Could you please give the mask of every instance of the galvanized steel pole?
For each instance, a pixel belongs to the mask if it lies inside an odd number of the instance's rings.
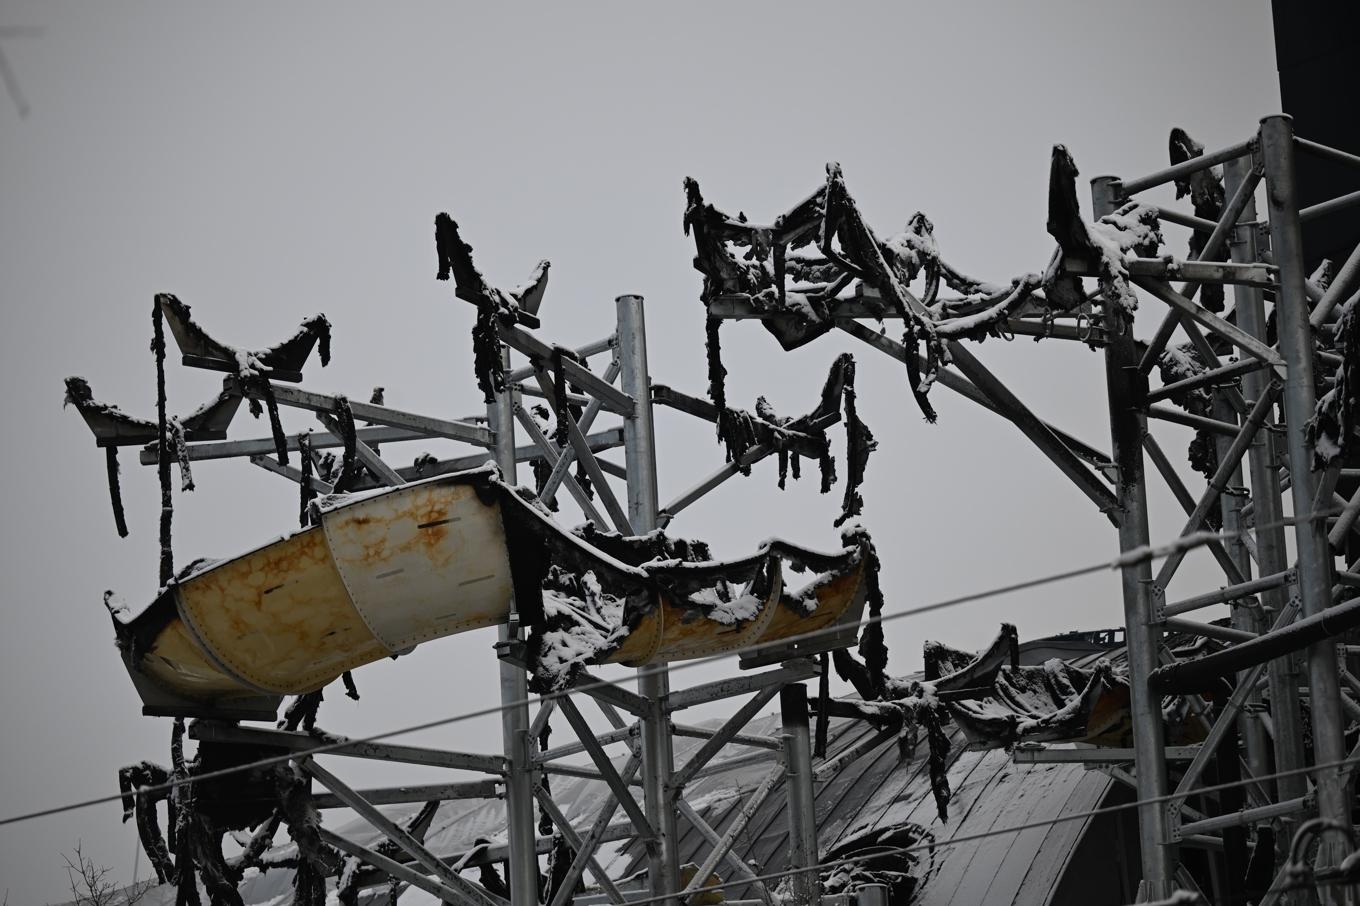
[[[789,864],[792,869],[805,868],[811,869],[791,875],[793,894],[792,902],[798,906],[812,906],[820,899],[820,877],[817,869],[818,849],[807,694],[803,683],[791,683],[780,690],[783,752],[785,761],[785,778],[789,816]]]
[[[1275,435],[1269,429],[1257,433],[1247,454],[1256,529],[1255,538],[1260,575],[1275,575],[1289,568],[1278,467],[1281,463]],[[1303,731],[1297,691],[1300,679],[1294,655],[1271,660],[1267,671],[1276,771],[1294,771],[1304,766]],[[1247,286],[1233,286],[1237,325],[1257,339],[1266,339],[1266,320],[1262,290]],[[1253,263],[1259,259],[1255,230],[1256,212],[1254,200],[1248,200],[1229,239],[1230,256],[1234,262]],[[1265,630],[1288,601],[1284,586],[1264,589],[1259,596],[1266,615],[1247,627],[1259,633]],[[1242,393],[1250,405],[1260,398],[1273,378],[1266,370],[1255,370],[1242,376]],[[1293,773],[1267,785],[1277,789],[1280,799],[1297,799],[1307,792],[1307,777]],[[1231,195],[1246,178],[1253,163],[1251,159],[1241,158],[1224,164],[1225,189]],[[1289,835],[1284,834],[1279,845],[1287,849]]]
[[[1305,290],[1306,275],[1293,162],[1294,144],[1292,119],[1284,114],[1262,118],[1260,134],[1273,256],[1279,271],[1276,310],[1280,351],[1287,364],[1284,400],[1294,516],[1311,517],[1318,477],[1313,468],[1314,451],[1308,441],[1305,427],[1314,414],[1315,396],[1313,365],[1314,342]],[[1310,645],[1307,655],[1310,684],[1310,708],[1315,762],[1337,762],[1345,757],[1344,728],[1340,704],[1339,675],[1334,641],[1326,640]],[[1331,600],[1333,558],[1327,544],[1325,520],[1318,518],[1297,522],[1295,534],[1302,612],[1309,617],[1329,607]],[[1320,816],[1350,826],[1350,805],[1339,767],[1320,770],[1314,775]],[[1340,855],[1330,834],[1319,856],[1320,865],[1334,865]]]
[[[629,521],[639,534],[657,529],[658,505],[655,447],[643,301],[640,295],[623,295],[616,298],[618,357],[622,390],[636,400],[634,414],[624,420],[624,441],[628,488]],[[648,841],[648,869],[651,895],[672,896],[680,890],[677,850],[678,830],[670,783],[674,761],[672,731],[668,706],[669,682],[666,665],[641,668],[638,673],[638,692],[650,702],[650,710],[642,719],[643,784],[646,817],[657,833],[657,840]]]
[[[507,828],[509,854],[507,882],[511,893],[511,906],[538,906],[538,864],[534,807],[532,745],[528,732],[530,724],[527,679],[524,669],[502,659],[499,664],[502,713],[503,751],[507,760],[506,789]],[[487,410],[490,426],[495,432],[495,460],[505,481],[515,484],[517,475],[514,423],[515,392],[509,388],[498,394]],[[510,620],[498,627],[500,643],[507,644],[519,641],[521,634],[517,613],[512,612]],[[502,363],[509,370],[509,351],[502,348]]]
[[[1226,544],[1228,553],[1242,575],[1250,579],[1252,572],[1252,561],[1241,532],[1246,522],[1241,515],[1245,500],[1244,472],[1239,462],[1228,480],[1228,489],[1220,498],[1222,530],[1231,535]],[[1247,764],[1253,776],[1261,776],[1270,773],[1268,756],[1270,744],[1256,709],[1249,707],[1242,710],[1238,720],[1239,730],[1244,743]],[[1246,602],[1238,601],[1232,605],[1232,622],[1236,628],[1256,633],[1265,631],[1258,616]],[[1215,418],[1234,424],[1238,423],[1238,413],[1220,389],[1213,390],[1213,414]],[[1242,159],[1238,158],[1228,163],[1239,165],[1231,170],[1234,177],[1230,179],[1229,167],[1225,165],[1225,191],[1233,198],[1250,169],[1239,166]],[[1232,441],[1218,435],[1214,440],[1220,461],[1227,453]],[[1247,702],[1260,704],[1260,694],[1253,692]],[[1258,394],[1251,397],[1250,405],[1260,398]],[[1268,432],[1258,430],[1256,439]],[[1254,204],[1248,198],[1245,205],[1249,208]],[[1229,232],[1230,236],[1239,231],[1235,227]],[[1241,295],[1235,295],[1235,302],[1240,303]],[[1249,451],[1256,447],[1255,437]],[[1233,289],[1250,289],[1244,286]]]
[[[1151,563],[1145,558],[1121,568],[1121,574],[1138,797],[1149,802],[1138,809],[1142,876],[1139,900],[1161,899],[1173,894],[1176,856],[1169,842],[1165,805],[1158,801],[1168,793],[1165,753],[1165,737],[1160,697],[1149,690],[1148,677],[1158,666],[1161,628],[1154,622]],[[1105,356],[1113,457],[1118,474],[1119,540],[1121,554],[1150,544],[1142,439],[1146,431],[1146,420],[1137,407],[1142,379],[1137,367],[1140,359],[1134,340],[1131,320],[1120,325],[1120,316],[1107,301],[1107,340]],[[1098,218],[1115,210],[1114,177],[1098,177],[1092,181],[1094,216]]]
[[[1241,516],[1245,496],[1235,491],[1244,487],[1243,470],[1240,463],[1233,469],[1219,502],[1222,530],[1230,535],[1225,544],[1228,554],[1243,577],[1251,577],[1252,561],[1241,533],[1245,522]],[[1265,730],[1254,709],[1247,707],[1239,714],[1238,725],[1244,745],[1247,764],[1253,776],[1263,776],[1270,773],[1267,757],[1269,746]],[[1232,625],[1238,629],[1259,634],[1264,631],[1252,609],[1245,602],[1237,601],[1231,607]],[[1214,417],[1232,424],[1238,424],[1238,413],[1220,390],[1214,390],[1212,403]],[[1214,438],[1218,461],[1222,462],[1228,454],[1233,439],[1219,435]],[[1260,703],[1260,693],[1253,693],[1248,700]]]

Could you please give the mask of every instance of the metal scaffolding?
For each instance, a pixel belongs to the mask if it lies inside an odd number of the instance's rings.
[[[1337,338],[1337,319],[1360,304],[1360,249],[1333,274],[1309,276],[1299,223],[1358,200],[1354,194],[1300,210],[1294,191],[1294,154],[1311,153],[1360,167],[1360,157],[1295,138],[1288,116],[1263,118],[1258,133],[1219,151],[1195,154],[1142,178],[1099,177],[1091,183],[1093,219],[1107,223],[1146,190],[1200,178],[1221,166],[1224,192],[1216,219],[1161,209],[1160,222],[1189,226],[1201,239],[1192,258],[1126,253],[1118,263],[1127,290],[1164,303],[1167,312],[1148,342],[1134,336],[1151,313],[1148,305],[1116,315],[1108,263],[1062,242],[1045,279],[1096,277],[1103,287],[1064,311],[1028,303],[992,310],[981,330],[1087,343],[1103,352],[1112,448],[1107,454],[1041,419],[962,344],[967,335],[942,333],[929,357],[865,325],[865,319],[897,318],[931,329],[932,308],[897,279],[884,283],[855,265],[820,303],[823,321],[1005,418],[1039,449],[1117,529],[1132,720],[1132,750],[1054,750],[1054,758],[1083,761],[1137,787],[1142,901],[1164,900],[1184,885],[1178,847],[1263,822],[1298,823],[1313,815],[1351,831],[1358,746],[1347,753],[1347,720],[1360,716],[1360,686],[1337,653],[1341,634],[1359,621],[1349,604],[1360,581],[1355,562],[1337,569],[1336,555],[1355,556],[1360,475],[1341,454],[1321,462],[1314,424],[1321,376],[1360,357]],[[459,906],[537,906],[540,857],[553,843],[538,832],[537,808],[576,851],[548,906],[564,906],[587,871],[611,903],[627,899],[594,858],[601,844],[629,836],[647,841],[649,896],[668,904],[690,903],[719,866],[750,883],[765,905],[805,906],[837,899],[820,891],[813,750],[804,682],[822,672],[815,656],[848,643],[843,636],[760,654],[764,669],[686,689],[673,689],[665,665],[639,668],[635,692],[584,675],[567,695],[531,702],[520,616],[514,611],[499,631],[502,752],[476,754],[327,737],[326,755],[438,766],[481,775],[472,781],[358,791],[315,761],[313,735],[201,718],[188,729],[199,740],[296,753],[296,767],[322,788],[313,804],[349,806],[396,847],[382,852],[321,828],[321,840],[377,870]],[[377,485],[399,486],[415,476],[384,463],[377,444],[422,437],[455,439],[489,450],[506,481],[514,485],[519,462],[536,461],[546,474],[538,496],[548,502],[564,487],[594,524],[634,537],[665,526],[693,502],[776,449],[756,444],[665,506],[659,500],[652,408],[659,403],[713,422],[723,409],[651,382],[642,297],[618,297],[611,336],[564,354],[510,318],[493,319],[502,382],[483,418],[445,420],[287,387],[282,368],[261,381],[228,377],[226,395],[315,412],[329,431],[309,439],[312,452],[344,443],[339,408],[371,424],[354,432],[355,453]],[[744,825],[741,816],[720,835],[685,801],[685,787],[729,743],[777,750],[778,766],[740,808],[747,819],[783,780],[789,804],[791,883],[779,894],[758,880],[734,848]],[[430,852],[417,831],[387,820],[377,805],[502,795],[507,807],[507,842],[451,857]],[[1150,556],[1148,461],[1187,513],[1181,540],[1205,539],[1226,585],[1215,592],[1175,595],[1174,580],[1188,548],[1173,548],[1155,574]],[[332,486],[269,456],[278,438],[236,441],[186,420],[185,460],[236,457],[325,492]],[[1157,421],[1192,426],[1211,448],[1206,488],[1196,495],[1152,434]],[[805,328],[808,314],[790,309],[781,284],[778,303],[732,292],[707,295],[707,316],[715,321],[753,319]],[[600,779],[612,793],[584,827],[567,822],[543,779],[556,774]],[[1186,695],[1207,726],[1202,744],[1167,748],[1162,698]],[[525,406],[525,396],[559,397],[566,381],[578,412],[564,424],[566,443],[548,437]],[[701,702],[745,697],[746,701],[716,731],[678,727],[674,714]],[[1178,329],[1184,333],[1202,367],[1148,383]],[[711,844],[704,862],[684,877],[676,854],[681,817]],[[1216,775],[1246,778],[1245,795],[1190,807],[1212,764]],[[1213,639],[1222,650],[1180,662],[1162,641],[1167,630]],[[741,736],[748,722],[778,697],[784,730],[776,741]],[[460,870],[506,860],[508,891],[498,893],[462,877]],[[535,741],[555,713],[573,729],[574,741],[540,753]],[[1336,869],[1347,852],[1340,833],[1322,836],[1317,877]],[[237,368],[178,337],[185,364],[231,372]],[[677,733],[703,735],[705,742],[685,764],[676,764],[672,740]],[[424,476],[477,466],[487,455],[481,452],[426,465]],[[1231,624],[1198,623],[1185,615],[1226,602]],[[102,447],[147,442],[145,434],[95,430]],[[1231,287],[1232,316],[1205,304],[1207,287]],[[579,707],[587,699],[605,715],[612,731],[593,731]],[[169,469],[165,438],[143,450],[141,462]],[[536,319],[542,286],[516,296],[517,309]],[[1192,392],[1207,402],[1197,412],[1166,406]],[[622,429],[591,430],[604,412],[622,416]],[[1292,897],[1283,871],[1267,903]],[[1230,677],[1232,694],[1210,701],[1202,696]],[[1323,895],[1354,903],[1351,887],[1327,887]],[[1258,221],[1254,197],[1264,187],[1267,220]],[[596,454],[622,446],[622,468]],[[615,498],[609,476],[626,481],[626,500]],[[1017,763],[1043,758],[1029,747],[1014,751]],[[561,762],[584,752],[590,768]]]
[[[1342,690],[1336,631],[1315,635],[1305,648],[1289,627],[1296,617],[1335,616],[1355,592],[1335,569],[1334,552],[1355,551],[1349,537],[1360,498],[1336,495],[1338,480],[1356,487],[1340,456],[1320,470],[1312,430],[1317,400],[1316,358],[1337,369],[1336,319],[1343,306],[1355,302],[1360,249],[1321,285],[1306,273],[1299,222],[1360,202],[1353,193],[1300,210],[1293,187],[1296,150],[1359,166],[1360,157],[1295,137],[1289,116],[1264,117],[1256,134],[1217,152],[1199,153],[1140,179],[1101,176],[1091,181],[1093,219],[1109,218],[1145,191],[1222,168],[1226,192],[1216,220],[1159,208],[1160,221],[1194,228],[1203,241],[1192,258],[1124,258],[1131,284],[1169,309],[1149,344],[1134,337],[1148,307],[1120,323],[1099,291],[1073,313],[1094,319],[1100,329],[1065,331],[1051,308],[1012,308],[1003,328],[1009,333],[1079,339],[1104,348],[1112,448],[1106,458],[1040,419],[955,340],[946,341],[954,370],[940,370],[936,381],[1010,420],[1116,524],[1121,555],[1146,550],[1154,541],[1149,531],[1146,461],[1150,459],[1188,514],[1182,537],[1220,526],[1229,537],[1210,547],[1227,583],[1220,591],[1167,603],[1183,552],[1171,554],[1155,576],[1148,558],[1133,558],[1121,571],[1133,723],[1132,771],[1117,770],[1137,785],[1142,863],[1141,901],[1167,898],[1179,887],[1177,844],[1197,834],[1279,818],[1298,823],[1312,813],[1340,827],[1352,827],[1351,765],[1360,751],[1345,752],[1346,713],[1357,715],[1356,689]],[[1185,772],[1169,772],[1161,702],[1164,692],[1194,693],[1207,689],[1206,679],[1236,672],[1237,686]],[[1252,804],[1231,815],[1185,820],[1186,803],[1226,739],[1236,743],[1240,731],[1245,776],[1285,773],[1275,782],[1254,784],[1247,795]],[[1149,429],[1157,419],[1194,427],[1212,438],[1216,462],[1203,495],[1194,496]],[[910,362],[915,352],[858,322],[864,318],[907,317],[925,307],[900,286],[904,307],[827,302],[832,324],[899,361]],[[1167,629],[1232,642],[1219,658],[1250,642],[1228,669],[1191,660],[1196,680],[1168,683],[1178,669],[1161,638]],[[1199,372],[1149,388],[1149,376],[1178,328],[1204,363]],[[788,309],[730,292],[708,298],[710,317],[791,319]],[[1231,286],[1235,315],[1231,320],[1204,305],[1201,287]],[[1231,628],[1194,622],[1180,616],[1222,602],[1232,605]],[[1193,391],[1210,395],[1208,413],[1199,415],[1157,404]],[[1323,839],[1318,867],[1335,867],[1347,852],[1340,834]],[[1100,263],[1062,248],[1066,273],[1098,276]],[[1311,759],[1306,757],[1299,705],[1302,687],[1308,699]],[[1268,220],[1257,221],[1254,192],[1264,185]],[[889,296],[862,274],[861,298]],[[1302,684],[1293,658],[1303,651],[1308,681]],[[1105,769],[1109,757],[1097,750],[1085,757]],[[1267,326],[1265,293],[1272,295],[1274,323]],[[1339,887],[1325,896],[1354,897],[1354,891]],[[1285,523],[1293,522],[1293,561]],[[1286,521],[1285,487],[1294,519]],[[1298,774],[1309,763],[1329,766]],[[1348,363],[1360,350],[1344,348]]]

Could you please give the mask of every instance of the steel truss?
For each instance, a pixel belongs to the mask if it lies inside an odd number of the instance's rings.
[[[1261,822],[1298,822],[1312,814],[1350,826],[1352,767],[1255,783],[1235,809],[1227,798],[1190,801],[1212,761],[1237,760],[1224,743],[1243,739],[1242,773],[1249,778],[1306,767],[1299,691],[1308,693],[1314,762],[1360,762],[1360,751],[1344,751],[1345,716],[1360,716],[1360,682],[1340,665],[1333,624],[1360,580],[1355,563],[1337,571],[1332,550],[1347,546],[1360,514],[1360,489],[1347,500],[1334,492],[1343,470],[1316,471],[1305,428],[1315,409],[1313,338],[1360,283],[1360,248],[1324,289],[1306,275],[1299,226],[1304,219],[1360,201],[1354,194],[1300,210],[1294,191],[1294,153],[1301,151],[1360,166],[1360,157],[1294,138],[1289,117],[1272,115],[1251,138],[1135,180],[1106,176],[1092,180],[1093,214],[1099,218],[1147,190],[1222,164],[1228,198],[1218,222],[1168,210],[1160,218],[1210,234],[1196,259],[1126,259],[1133,285],[1168,308],[1148,348],[1140,350],[1131,329],[1078,329],[1023,308],[1004,324],[1009,333],[1082,341],[1103,348],[1112,438],[1108,454],[1041,419],[959,341],[946,341],[952,362],[936,382],[1010,421],[1116,527],[1121,555],[1149,546],[1146,462],[1150,460],[1187,515],[1183,536],[1201,532],[1215,516],[1228,534],[1208,546],[1226,581],[1221,590],[1173,599],[1169,589],[1184,555],[1174,553],[1154,576],[1148,557],[1131,557],[1121,571],[1134,733],[1132,750],[1015,750],[1016,762],[1082,760],[1137,789],[1142,856],[1140,900],[1163,900],[1177,889],[1179,846],[1224,847],[1224,830]],[[313,735],[200,720],[190,728],[195,739],[297,751],[296,765],[326,791],[312,796],[317,808],[349,807],[372,824],[400,853],[380,852],[323,829],[325,842],[390,876],[459,906],[537,906],[538,859],[552,844],[536,832],[536,804],[577,853],[550,906],[565,906],[577,882],[588,872],[613,904],[626,898],[594,859],[599,845],[633,835],[647,842],[649,895],[679,906],[722,865],[733,879],[747,879],[765,906],[778,901],[732,848],[747,819],[784,779],[791,826],[792,901],[803,906],[820,901],[813,794],[816,778],[803,685],[819,668],[794,644],[778,667],[676,691],[664,666],[641,669],[635,693],[584,676],[566,696],[531,703],[519,652],[523,628],[513,613],[499,635],[503,746],[499,755],[472,754],[385,743],[353,743],[325,754],[434,766],[480,775],[473,780],[357,791],[305,752],[317,743]],[[711,403],[650,382],[642,297],[618,297],[615,332],[566,356],[519,326],[498,326],[507,384],[481,418],[437,419],[376,404],[350,403],[353,416],[372,425],[357,430],[356,454],[379,483],[389,486],[481,464],[486,452],[452,458],[415,470],[390,467],[374,449],[379,444],[433,436],[488,449],[511,482],[521,461],[540,460],[551,470],[540,496],[550,502],[563,487],[596,524],[634,535],[664,527],[687,507],[775,449],[757,445],[664,505],[659,500],[652,416],[658,403],[712,422],[719,414]],[[507,842],[462,853],[432,853],[414,831],[385,819],[377,805],[495,796],[507,801]],[[1168,629],[1228,642],[1229,666],[1205,657],[1216,674],[1237,673],[1236,692],[1215,712],[1199,702],[1208,737],[1197,747],[1166,746],[1160,702],[1164,692],[1198,689],[1195,662],[1178,663],[1162,641]],[[685,802],[684,789],[730,744],[778,750],[779,761],[721,836]],[[1158,420],[1190,425],[1215,437],[1218,467],[1196,496],[1150,432]],[[189,442],[189,460],[237,457],[325,494],[331,485],[271,458],[275,440]],[[523,400],[555,395],[549,361],[564,369],[583,411],[566,425],[568,443],[561,448],[535,423]],[[600,779],[610,791],[589,823],[572,827],[542,781],[553,774]],[[885,312],[868,297],[836,308],[834,326],[889,357],[905,362],[915,352],[861,323]],[[337,398],[270,381],[276,405],[314,411],[327,431],[311,436],[311,449],[340,446],[342,431],[331,419]],[[1177,330],[1189,337],[1209,370],[1150,390],[1147,378]],[[716,731],[678,724],[674,715],[701,701],[747,698]],[[682,884],[675,848],[682,819],[712,846],[688,884]],[[509,901],[460,875],[462,870],[501,861],[509,864]],[[734,320],[785,316],[731,297],[710,300],[709,317]],[[778,740],[745,736],[745,724],[779,697],[784,729]],[[1228,321],[1196,300],[1201,285],[1231,286],[1237,319]],[[534,741],[557,712],[573,728],[574,741],[537,753]],[[1212,416],[1194,415],[1158,404],[1191,389],[1212,394]],[[1233,607],[1230,628],[1197,622],[1183,616],[1222,602]],[[1285,522],[1285,491],[1297,516],[1336,509],[1340,518],[1297,520],[1291,559]],[[687,763],[676,765],[671,743],[674,734],[706,739]],[[605,715],[613,730],[595,733],[581,711],[585,699]],[[1268,340],[1265,293],[1273,293],[1279,342]],[[1333,837],[1325,839],[1318,864],[1326,869],[1341,861]],[[263,389],[228,379],[226,393],[259,398]],[[1096,261],[1066,260],[1068,274],[1095,275]],[[1268,219],[1259,222],[1254,199],[1258,183],[1265,187]],[[571,472],[578,462],[597,492],[593,500]],[[605,412],[623,417],[621,428],[594,429]],[[1220,361],[1214,343],[1238,352],[1237,361]],[[622,467],[598,455],[622,446]],[[611,490],[610,475],[626,482],[623,500]],[[140,461],[153,466],[161,458],[153,444]],[[583,752],[593,768],[560,761]],[[185,365],[224,369],[186,354]],[[517,425],[529,442],[517,447]],[[588,365],[608,353],[604,368]]]
[[[749,817],[783,779],[791,802],[791,864],[809,869],[794,876],[793,902],[808,905],[820,900],[812,790],[813,776],[805,681],[821,671],[810,655],[849,643],[842,633],[812,645],[793,639],[784,651],[764,651],[753,666],[783,662],[782,666],[674,691],[665,666],[638,669],[636,694],[586,675],[564,695],[539,699],[535,715],[520,654],[524,630],[514,612],[498,632],[503,751],[488,755],[378,742],[353,742],[328,735],[325,754],[311,755],[319,740],[312,734],[200,719],[189,725],[192,739],[297,753],[292,763],[324,790],[311,796],[316,809],[351,808],[390,842],[387,850],[365,846],[322,827],[323,841],[390,877],[458,906],[538,906],[539,857],[552,847],[552,837],[538,836],[536,804],[577,854],[549,906],[564,906],[587,872],[610,902],[624,903],[624,895],[595,860],[599,845],[633,836],[647,841],[649,894],[677,904],[702,886],[720,864],[732,877],[753,879],[751,868],[732,850],[743,821],[719,836],[684,799],[684,789],[729,744],[775,750],[778,765],[741,812]],[[756,447],[661,510],[658,499],[652,408],[657,401],[713,421],[712,406],[667,388],[652,388],[648,371],[643,298],[631,294],[616,299],[617,329],[607,337],[555,357],[558,348],[515,326],[499,326],[507,385],[483,415],[444,420],[376,404],[344,401],[355,417],[370,424],[355,430],[355,453],[379,487],[480,466],[491,456],[507,480],[514,483],[519,463],[539,459],[551,470],[539,498],[550,503],[564,487],[594,523],[632,536],[656,529],[745,466],[775,452]],[[417,832],[388,820],[376,806],[472,798],[505,800],[507,811],[507,841],[461,853],[432,853]],[[264,400],[313,413],[324,430],[308,437],[311,452],[344,445],[343,430],[333,416],[342,399],[279,382],[302,380],[301,372],[271,375],[268,385],[227,377],[222,396]],[[480,775],[483,779],[356,790],[317,761],[322,757],[360,758],[437,767]],[[220,433],[183,446],[188,461],[237,458],[324,494],[333,491],[328,482],[274,459],[277,438],[225,441]],[[565,368],[582,415],[567,420],[568,446],[558,447],[527,410],[524,397],[556,397],[549,362]],[[543,782],[553,774],[603,780],[611,791],[588,826],[572,827]],[[452,439],[487,450],[408,468],[391,467],[377,452],[377,445],[426,438]],[[682,819],[711,841],[710,854],[688,885],[682,884],[675,848]],[[675,723],[675,714],[700,703],[744,697],[748,700],[716,731]],[[778,740],[743,735],[745,725],[778,696],[785,729]],[[460,871],[498,862],[508,865],[508,900],[461,876]],[[535,742],[553,714],[564,717],[576,740],[540,753]],[[601,735],[590,728],[577,703],[584,698],[595,704],[615,729]],[[673,735],[703,738],[706,742],[682,765],[674,764]],[[232,364],[182,349],[186,366],[229,372]],[[143,442],[94,429],[103,447]],[[622,426],[591,431],[597,418],[605,412],[622,416]],[[159,465],[161,452],[154,443],[140,450],[141,464]],[[751,883],[765,906],[785,903],[754,879]],[[592,481],[593,499],[570,470],[578,463]],[[596,455],[620,447],[625,451],[622,467]],[[563,763],[561,759],[585,752],[594,768]],[[627,495],[620,501],[605,476],[624,479]],[[609,751],[617,745],[628,754],[621,770]],[[290,452],[302,447],[297,434],[284,439]],[[608,362],[597,373],[588,363],[607,354]],[[517,424],[531,443],[516,446]],[[514,369],[513,353],[522,354],[528,363]]]
[[[1168,592],[1185,552],[1172,553],[1155,575],[1146,557],[1121,568],[1134,737],[1132,750],[1016,750],[1016,762],[1082,760],[1134,785],[1138,799],[1142,870],[1139,901],[1169,898],[1178,887],[1178,846],[1223,847],[1222,830],[1262,822],[1300,822],[1312,815],[1351,826],[1353,768],[1360,764],[1360,751],[1344,751],[1345,718],[1360,718],[1360,683],[1338,663],[1336,616],[1348,610],[1353,566],[1337,571],[1333,551],[1347,551],[1360,509],[1360,490],[1348,500],[1334,493],[1342,469],[1317,470],[1306,428],[1315,411],[1314,332],[1335,320],[1338,308],[1360,286],[1360,247],[1324,288],[1305,273],[1300,222],[1360,201],[1354,193],[1300,210],[1294,188],[1294,153],[1301,151],[1360,166],[1360,157],[1295,138],[1289,116],[1266,117],[1248,140],[1133,180],[1106,175],[1092,180],[1093,219],[1110,214],[1145,191],[1222,164],[1227,198],[1218,221],[1162,209],[1160,219],[1209,234],[1196,259],[1125,258],[1132,284],[1168,308],[1150,344],[1140,350],[1132,329],[1079,331],[1050,323],[1042,311],[1020,310],[1004,326],[1009,333],[1081,340],[1104,348],[1112,446],[1107,456],[1042,420],[957,341],[948,342],[953,369],[941,371],[937,382],[1011,421],[1117,528],[1121,555],[1149,546],[1146,460],[1150,460],[1188,515],[1181,537],[1206,530],[1213,515],[1232,539],[1208,546],[1227,582],[1221,590],[1168,603]],[[1249,785],[1246,802],[1208,815],[1187,805],[1213,759],[1236,758],[1222,744],[1242,738],[1246,778],[1305,767],[1300,694],[1309,697],[1313,762],[1351,764]],[[1216,715],[1200,705],[1209,730],[1205,742],[1191,749],[1165,745],[1161,695],[1201,689],[1206,678],[1236,672],[1236,691]],[[1215,439],[1218,466],[1198,496],[1190,490],[1149,429],[1159,419],[1208,431]],[[1208,367],[1204,373],[1149,389],[1148,378],[1175,331],[1182,330]],[[907,361],[905,346],[862,324],[860,319],[892,317],[881,306],[837,305],[835,326],[894,359]],[[1230,643],[1219,655],[1178,664],[1161,639],[1168,629]],[[789,317],[730,296],[710,301],[709,316],[727,319]],[[1205,283],[1232,287],[1237,318],[1230,322],[1195,299]],[[1212,394],[1212,416],[1200,416],[1156,404],[1196,389]],[[1180,615],[1223,602],[1232,605],[1231,627],[1185,620]],[[1340,513],[1339,519],[1296,519],[1293,529],[1295,560],[1290,560],[1284,515],[1287,489],[1293,514]],[[1321,841],[1320,870],[1337,865],[1346,852],[1337,834]],[[1272,292],[1279,341],[1268,341],[1264,292]],[[1096,276],[1098,262],[1067,259],[1066,273]],[[1254,190],[1264,184],[1268,219],[1258,221]],[[1323,892],[1339,903],[1355,891],[1342,885]],[[1221,362],[1214,346],[1232,348],[1238,360]],[[1308,676],[1303,684],[1295,660],[1301,652]],[[1296,894],[1276,891],[1266,902]],[[1167,767],[1190,761],[1174,774]]]

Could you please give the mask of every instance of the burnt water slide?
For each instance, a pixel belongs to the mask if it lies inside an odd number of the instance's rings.
[[[742,651],[752,665],[778,644],[780,658],[852,644],[862,611],[869,542],[848,534],[845,550],[827,556],[773,541],[742,561],[697,562],[676,557],[676,544],[659,533],[636,539],[598,533],[574,534],[561,528],[534,498],[501,482],[495,469],[483,468],[322,503],[318,524],[229,559],[208,564],[175,579],[135,618],[113,617],[120,650],[148,714],[273,720],[281,696],[318,690],[352,668],[401,654],[437,638],[503,624],[514,610],[531,631],[521,656],[539,689],[563,688],[589,663],[619,663],[636,666]],[[785,584],[787,567],[815,574],[796,589]]]

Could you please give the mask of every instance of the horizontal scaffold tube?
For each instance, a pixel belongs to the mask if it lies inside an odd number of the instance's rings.
[[[1149,677],[1149,684],[1156,691],[1163,693],[1183,693],[1201,690],[1218,678],[1238,671],[1303,649],[1313,643],[1336,636],[1360,623],[1360,598],[1355,598],[1298,621],[1290,625],[1199,659],[1175,663],[1156,669]]]

